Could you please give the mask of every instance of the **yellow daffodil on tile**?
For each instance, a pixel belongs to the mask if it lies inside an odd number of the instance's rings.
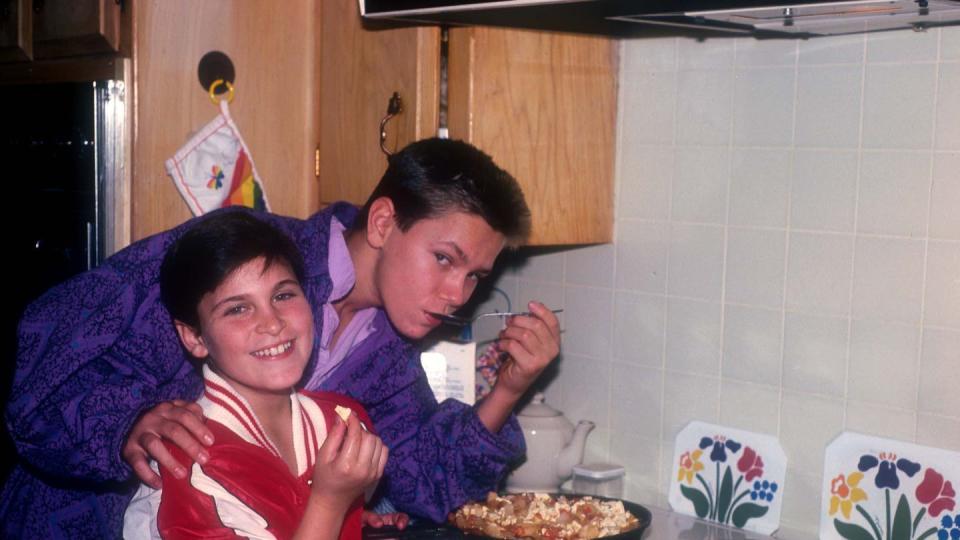
[[[867,499],[865,491],[857,486],[864,476],[862,472],[854,472],[845,477],[841,474],[831,480],[831,494],[829,515],[834,515],[839,509],[842,513],[845,519],[849,519],[854,504]]]
[[[684,452],[680,459],[677,480],[692,484],[694,475],[704,469],[704,465],[699,460],[704,451],[698,449],[691,452]]]

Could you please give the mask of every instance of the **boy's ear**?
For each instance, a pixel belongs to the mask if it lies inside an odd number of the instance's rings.
[[[396,226],[396,215],[394,205],[392,201],[389,197],[378,197],[371,205],[368,214],[366,231],[368,243],[375,248],[379,248],[383,246],[390,233]]]
[[[179,320],[175,320],[174,324],[181,341],[190,354],[196,358],[200,359],[207,358],[209,351],[205,345],[202,337],[196,329],[189,325]]]

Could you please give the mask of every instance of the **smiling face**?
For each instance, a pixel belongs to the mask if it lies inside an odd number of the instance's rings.
[[[504,235],[496,231],[482,218],[476,215],[458,211],[452,211],[439,216],[416,221],[407,231],[402,231],[391,219],[375,222],[374,234],[381,250],[374,273],[374,282],[383,306],[396,329],[403,335],[413,339],[420,339],[441,322],[429,312],[447,314],[460,307],[470,298],[480,278],[489,273],[505,243]]]
[[[264,259],[260,257],[245,263],[229,274],[215,290],[203,296],[197,308],[200,324],[199,331],[177,320],[176,325],[182,341],[190,353],[199,358],[208,358],[212,368],[246,398],[250,399],[256,394],[287,394],[300,379],[310,356],[314,337],[312,311],[295,275],[285,263],[277,261],[264,269]]]

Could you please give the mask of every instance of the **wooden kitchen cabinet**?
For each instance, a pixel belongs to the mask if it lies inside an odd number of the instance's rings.
[[[472,27],[449,30],[448,79],[448,123],[450,138],[467,140],[485,151],[520,181],[534,217],[530,246],[612,242],[617,59],[615,42],[611,39],[507,29]],[[359,204],[365,201],[387,166],[378,144],[379,124],[392,91],[400,91],[406,109],[387,125],[388,147],[397,149],[411,141],[437,134],[440,88],[440,31],[434,27],[363,30],[354,5],[324,1],[320,14],[320,129],[318,177],[321,202],[346,200]]]
[[[131,0],[33,0],[33,30],[34,50],[36,59],[58,58],[120,52],[124,39],[130,32],[130,18],[124,16],[124,3]]]
[[[522,186],[534,220],[530,245],[578,244],[612,242],[615,146],[617,56],[615,42],[606,38],[486,27],[452,28],[449,34],[449,136],[469,141],[491,155],[501,166],[513,174]]]
[[[0,0],[0,63],[7,62],[13,62],[28,61],[32,59],[33,50],[32,41],[32,21],[30,5],[30,0]]]
[[[436,135],[438,122],[440,32],[437,27],[405,28],[382,31],[363,30],[356,2],[323,2],[319,6],[319,34],[317,54],[319,61],[319,132],[317,170],[321,204],[343,200],[363,204],[386,169],[387,160],[379,145],[380,121],[386,115],[388,102],[394,91],[400,94],[404,111],[387,123],[385,148],[396,150],[415,140]]]

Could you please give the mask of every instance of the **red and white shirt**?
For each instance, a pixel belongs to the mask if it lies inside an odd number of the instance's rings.
[[[193,464],[187,478],[180,480],[161,466],[162,490],[157,490],[142,484],[125,512],[123,536],[127,539],[226,538],[284,539],[293,536],[305,512],[318,450],[334,420],[336,406],[340,405],[353,409],[365,426],[373,426],[363,407],[350,398],[334,393],[301,391],[290,394],[297,474],[292,474],[245,399],[232,389],[231,385],[204,365],[205,393],[198,401],[207,419],[206,425],[213,433],[216,442],[206,449],[211,457],[205,465]],[[363,500],[360,496],[348,512],[340,534],[341,539],[360,539]],[[191,463],[191,459],[177,447],[167,443],[167,448],[182,463]]]

